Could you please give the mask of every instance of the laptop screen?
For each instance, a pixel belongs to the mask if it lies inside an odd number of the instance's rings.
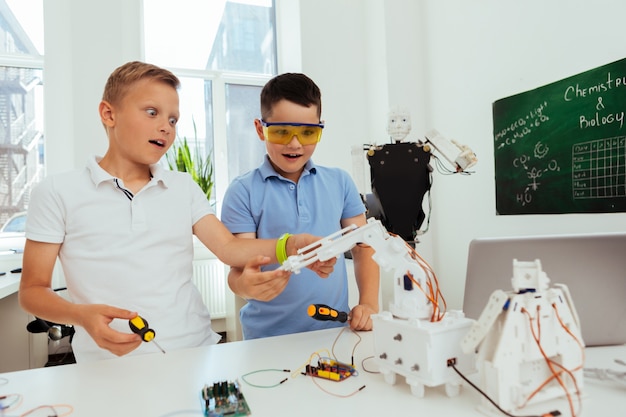
[[[599,234],[482,238],[472,240],[469,246],[467,271],[464,295],[463,310],[468,318],[478,319],[494,290],[512,291],[511,278],[513,274],[513,260],[524,261],[540,260],[543,270],[550,280],[551,285],[556,283],[565,284],[569,288],[580,323],[581,331],[586,346],[626,344],[626,233],[606,233]]]

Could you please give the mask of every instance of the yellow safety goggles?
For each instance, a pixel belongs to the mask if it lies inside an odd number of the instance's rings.
[[[270,143],[285,145],[290,143],[295,135],[300,144],[305,145],[310,145],[318,143],[320,141],[324,124],[291,123],[289,122],[278,122],[274,123],[261,120],[264,136]]]

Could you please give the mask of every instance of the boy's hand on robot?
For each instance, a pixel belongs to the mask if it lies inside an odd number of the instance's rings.
[[[312,250],[319,249],[319,243],[322,238],[311,234],[302,233],[302,234],[291,235],[286,242],[286,251],[289,257],[290,256],[298,254],[298,249],[310,247],[310,249],[303,253],[308,253]],[[327,278],[333,271],[337,260],[335,256],[333,258],[323,261],[318,260],[306,266],[309,269],[316,273],[322,278]]]
[[[278,269],[270,271],[261,271],[261,266],[266,265],[270,263],[270,258],[258,255],[249,260],[246,264],[239,279],[241,283],[241,287],[244,291],[243,297],[247,299],[253,299],[266,302],[271,300],[283,292],[290,278],[290,272]]]
[[[336,256],[330,259],[325,261],[316,261],[307,267],[318,274],[321,278],[327,278],[333,271],[337,260]]]

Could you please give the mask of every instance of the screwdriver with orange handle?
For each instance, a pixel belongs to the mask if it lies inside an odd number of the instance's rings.
[[[141,339],[145,342],[153,342],[165,355],[165,351],[161,347],[154,339],[156,334],[154,330],[150,328],[148,323],[145,319],[138,315],[129,321],[129,326],[133,333],[140,335]]]
[[[317,320],[346,322],[348,319],[348,313],[344,312],[338,311],[324,304],[312,304],[307,308],[308,315]]]

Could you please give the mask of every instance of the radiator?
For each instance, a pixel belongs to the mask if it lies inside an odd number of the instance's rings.
[[[226,318],[226,310],[225,289],[226,285],[225,268],[224,264],[217,259],[202,259],[193,261],[193,281],[201,293],[203,300],[209,311],[212,319]]]

